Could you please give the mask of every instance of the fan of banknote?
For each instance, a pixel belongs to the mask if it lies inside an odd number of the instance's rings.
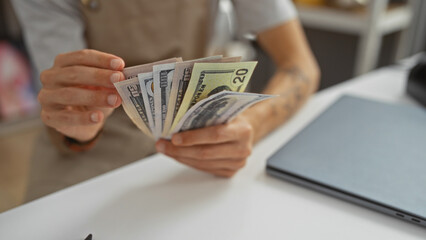
[[[254,103],[273,97],[269,95],[244,92],[257,63],[253,61],[241,62],[241,57],[232,57],[213,56],[205,58],[187,61],[182,61],[182,58],[173,58],[147,64],[130,67],[123,69],[126,80],[114,84],[123,101],[123,108],[132,121],[142,132],[155,139],[163,138],[170,139],[173,134],[182,131],[200,128],[225,123],[231,120],[242,111]]]

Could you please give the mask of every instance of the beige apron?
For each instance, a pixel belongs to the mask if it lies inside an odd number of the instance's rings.
[[[135,65],[167,58],[181,56],[185,59],[194,59],[204,55],[210,31],[211,7],[209,0],[128,0],[124,1],[104,0],[82,0],[81,11],[86,23],[86,35],[88,47],[120,56],[125,60],[127,66]],[[79,153],[66,153],[53,146],[46,131],[36,143],[35,152],[32,160],[27,195],[27,201],[32,200],[114,169],[155,153],[154,142],[137,129],[120,107],[107,120],[102,134],[95,147],[87,152]]]

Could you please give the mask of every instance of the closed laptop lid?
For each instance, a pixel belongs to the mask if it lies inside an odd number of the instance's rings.
[[[301,178],[358,196],[394,209],[401,210],[426,219],[426,110],[415,106],[396,105],[348,96],[343,96],[269,159],[267,168],[274,168]]]

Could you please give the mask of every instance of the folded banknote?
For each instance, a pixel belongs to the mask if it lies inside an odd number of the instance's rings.
[[[114,84],[122,100],[122,104],[126,113],[136,126],[145,134],[155,139],[163,138],[170,139],[174,133],[226,123],[231,120],[246,108],[258,102],[274,97],[269,95],[244,92],[257,63],[256,61],[240,62],[241,57],[232,57],[213,56],[184,62],[181,58],[173,58],[147,64],[130,67],[123,70],[126,80]]]

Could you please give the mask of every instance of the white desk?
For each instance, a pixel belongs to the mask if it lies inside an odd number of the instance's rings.
[[[412,103],[405,93],[405,84],[406,72],[400,69],[382,69],[316,94],[300,112],[289,122],[257,145],[246,167],[232,179],[221,179],[188,168],[162,155],[156,155],[103,175],[4,213],[0,215],[0,239],[56,239],[82,239],[92,232],[95,240],[118,239],[368,239],[426,239],[425,229],[368,209],[268,176],[264,171],[267,158],[342,94],[348,93],[386,101]]]

